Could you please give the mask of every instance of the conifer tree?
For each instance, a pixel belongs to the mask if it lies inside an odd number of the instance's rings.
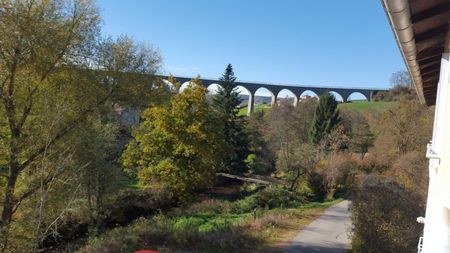
[[[234,72],[231,64],[229,64],[226,69],[223,75],[220,79],[218,92],[213,99],[213,107],[219,115],[223,122],[223,134],[228,145],[228,149],[227,154],[224,155],[225,158],[223,162],[222,170],[233,173],[240,173],[244,172],[248,169],[245,161],[250,152],[249,149],[249,142],[245,127],[246,122],[244,117],[239,115],[238,107],[241,103],[241,99],[236,88]]]
[[[328,92],[320,96],[319,103],[317,106],[310,130],[310,139],[313,144],[318,144],[337,126],[340,121],[339,111],[337,109],[338,104],[334,96]]]

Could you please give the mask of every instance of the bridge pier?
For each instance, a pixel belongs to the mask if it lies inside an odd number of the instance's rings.
[[[271,107],[275,105],[276,101],[276,96],[273,94],[271,94],[271,104],[270,102]]]
[[[250,92],[249,92],[247,113],[247,116],[250,116],[251,112],[252,114],[254,110],[254,93]]]

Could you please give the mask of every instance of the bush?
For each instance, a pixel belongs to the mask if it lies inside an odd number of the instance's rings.
[[[324,200],[326,197],[328,192],[327,187],[325,183],[325,178],[323,174],[315,171],[311,171],[313,172],[310,172],[308,178],[307,177],[309,187],[312,191],[314,197],[313,200],[320,201]]]
[[[166,210],[174,206],[176,201],[173,196],[169,191],[161,190],[137,190],[133,189],[122,192],[112,201],[108,205],[105,209],[109,210],[106,221],[112,226],[129,224],[129,222],[142,216],[147,216],[162,211]]]
[[[291,192],[278,186],[269,186],[256,193],[241,200],[234,202],[231,207],[232,212],[237,213],[247,213],[252,211],[256,208],[275,208],[292,206],[294,203],[303,202],[305,201],[303,197],[297,193]]]
[[[213,219],[203,219],[200,217],[180,217],[172,219],[164,216],[157,216],[151,219],[140,218],[128,226],[114,229],[98,237],[93,238],[89,240],[88,245],[79,250],[79,253],[106,253],[133,252],[139,249],[154,249],[164,252],[173,252],[177,249],[183,249],[183,252],[237,252],[256,240],[245,233],[245,228],[237,226],[232,227],[231,217],[221,217]]]
[[[422,225],[416,222],[417,217],[423,215],[424,206],[420,204],[420,196],[413,192],[409,191],[397,183],[380,179],[375,176],[369,176],[356,191],[354,195],[352,207],[353,233],[352,247],[354,253],[377,253],[382,252],[387,253],[410,252],[415,252],[418,240],[422,230]]]
[[[229,213],[231,208],[230,203],[229,201],[219,200],[213,199],[210,199],[199,202],[200,203],[195,203],[183,210],[183,213],[186,214],[194,215],[202,213],[203,214],[222,214]]]
[[[109,200],[104,209],[106,212],[99,215],[96,222],[90,218],[83,217],[82,212],[74,213],[69,212],[64,217],[58,227],[58,234],[49,236],[43,240],[43,248],[50,248],[67,243],[75,242],[77,239],[86,237],[120,225],[126,225],[140,217],[144,217],[167,210],[175,205],[175,201],[171,194],[167,191],[147,190],[138,190],[134,189],[121,192],[114,198]]]

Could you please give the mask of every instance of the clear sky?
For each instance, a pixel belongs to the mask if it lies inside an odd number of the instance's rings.
[[[115,36],[126,34],[139,41],[151,43],[160,50],[164,63],[164,73],[183,76],[197,76],[219,78],[227,64],[231,63],[239,80],[323,86],[368,87],[389,87],[389,78],[392,73],[405,68],[381,4],[378,0],[252,0],[98,0],[103,19],[103,30],[105,34]]]

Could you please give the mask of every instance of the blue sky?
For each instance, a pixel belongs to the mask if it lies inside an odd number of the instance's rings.
[[[317,0],[313,1],[299,0],[132,0],[98,0],[103,20],[103,30],[105,34],[115,36],[126,34],[139,41],[151,43],[159,49],[164,61],[164,72],[176,75],[191,76],[199,75],[218,79],[228,63],[233,64],[236,76],[241,80],[321,86],[368,87],[389,87],[389,78],[392,73],[405,68],[380,2],[376,0]]]

